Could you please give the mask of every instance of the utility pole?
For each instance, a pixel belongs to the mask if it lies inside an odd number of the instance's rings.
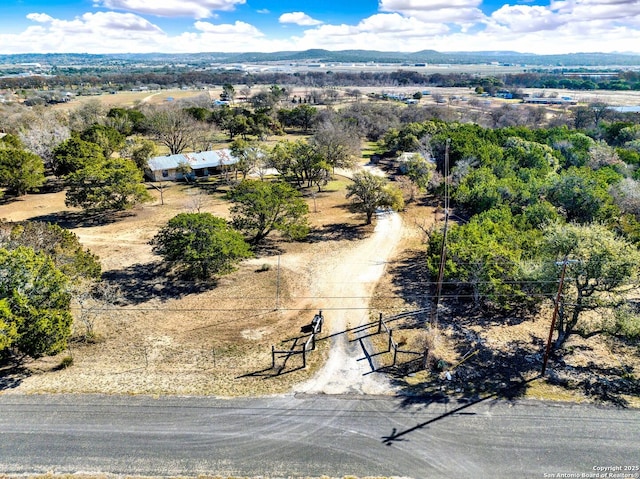
[[[280,264],[281,256],[279,253],[278,258],[277,264],[276,281],[276,292],[275,305],[275,309],[278,310],[280,305]]]
[[[541,375],[545,375],[548,359],[550,352],[553,333],[558,315],[559,309],[565,277],[567,265],[578,261],[576,260],[568,260],[566,255],[561,262],[557,262],[556,265],[562,265],[562,267],[556,299],[551,323],[542,366]]]
[[[449,215],[449,151],[450,139],[446,139],[446,143],[444,165],[444,215],[445,213],[442,246],[440,256],[440,260],[435,299],[432,311],[431,312],[431,327],[438,327],[438,309],[442,288],[446,258],[446,249]]]

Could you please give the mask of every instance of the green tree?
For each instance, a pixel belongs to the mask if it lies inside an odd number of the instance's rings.
[[[412,183],[410,202],[415,199],[415,189],[422,192],[426,190],[435,169],[435,165],[418,154],[413,154],[403,166],[403,171]]]
[[[80,139],[99,145],[101,148],[105,158],[110,158],[114,152],[118,151],[125,145],[125,136],[113,127],[100,124],[95,124],[84,130],[80,135]]]
[[[132,133],[144,133],[146,116],[141,111],[134,109],[127,109],[119,107],[115,107],[110,109],[107,115],[107,120],[113,119],[117,120],[109,126],[115,126],[117,130],[126,136],[130,135]]]
[[[70,311],[70,295],[68,291],[68,279],[54,264],[48,256],[25,247],[19,247],[13,250],[0,249],[0,345],[4,346],[5,352],[9,347],[22,354],[37,357],[49,354],[54,354],[64,349],[71,334],[72,317]]]
[[[294,127],[302,129],[306,133],[314,124],[318,115],[318,109],[306,104],[296,106],[292,109],[280,109],[278,112],[278,118],[284,127]]]
[[[555,347],[560,347],[574,333],[587,337],[607,331],[600,325],[594,327],[592,322],[583,319],[585,311],[615,309],[626,303],[625,293],[636,286],[640,253],[637,248],[602,225],[596,224],[585,225],[573,224],[553,224],[546,227],[543,232],[544,237],[542,251],[548,260],[540,271],[540,276],[548,282],[542,284],[552,285],[551,280],[558,277],[558,267],[551,261],[562,261],[566,258],[573,260],[567,265],[564,297],[570,299],[560,307],[557,324],[558,336],[555,342]]]
[[[234,270],[235,264],[242,259],[250,257],[251,253],[249,246],[240,233],[233,229],[224,219],[216,217],[208,213],[181,213],[170,220],[151,241],[155,253],[163,257],[167,261],[182,268],[188,275],[200,279],[207,279],[214,275],[226,274]]]
[[[21,246],[30,248],[39,253],[44,253],[52,259],[56,267],[68,277],[73,282],[84,280],[98,280],[101,275],[101,266],[98,257],[82,246],[76,234],[55,224],[33,221],[26,221],[21,223],[11,224],[0,224],[0,235],[5,241],[0,240],[0,247],[12,250]]]
[[[611,210],[612,199],[608,191],[610,186],[621,180],[621,176],[608,168],[602,168],[596,172],[586,167],[577,168],[573,166],[556,177],[548,188],[547,199],[561,210],[569,222],[589,223],[595,220],[606,220],[616,212]]]
[[[523,289],[519,281],[527,278],[525,265],[529,255],[535,248],[539,234],[534,230],[523,231],[516,228],[514,219],[509,208],[504,207],[493,209],[474,216],[468,223],[458,226],[453,223],[447,237],[447,249],[445,269],[445,281],[454,284],[462,294],[469,294],[475,306],[481,305],[507,307],[521,306],[527,303],[527,291]],[[443,236],[441,231],[435,231],[430,237],[428,253],[428,265],[435,278],[438,273]]]
[[[502,163],[511,166],[510,171],[514,168],[525,168],[535,173],[536,176],[543,177],[558,170],[559,164],[559,159],[555,156],[551,147],[537,142],[529,141],[516,137],[511,137],[506,140],[504,150],[504,158]],[[506,176],[506,172],[498,176]]]
[[[44,166],[42,159],[36,155],[25,150],[9,148],[11,149],[0,149],[0,185],[7,187],[8,191],[16,196],[21,196],[30,191],[35,191],[45,183]]]
[[[18,339],[18,325],[11,311],[9,302],[5,297],[0,300],[0,359]]]
[[[272,183],[254,180],[244,180],[228,193],[228,197],[233,203],[231,208],[232,222],[233,226],[248,236],[251,243],[256,244],[260,242],[275,230],[280,231],[284,236],[295,240],[304,238],[308,234],[309,228],[307,221],[308,206],[298,191],[283,182]]]
[[[0,150],[5,149],[24,149],[24,144],[18,136],[11,134],[6,134],[0,138]]]
[[[144,172],[148,165],[147,161],[157,153],[157,149],[156,145],[153,141],[141,138],[137,138],[133,139],[127,139],[123,150],[121,154],[124,158],[128,158],[132,160],[141,171]]]
[[[229,83],[225,83],[222,88],[223,90],[220,96],[222,100],[228,101],[232,103],[236,97],[236,93],[235,89],[233,85]]]
[[[115,211],[128,209],[139,203],[150,200],[150,196],[143,184],[143,174],[132,161],[120,158],[112,158],[105,161],[90,164],[66,177],[66,182],[68,187],[65,202],[68,206],[80,207],[87,211]]]
[[[185,182],[189,182],[194,175],[193,173],[193,169],[190,164],[186,161],[180,161],[176,168],[176,174],[180,176],[177,177],[184,179]]]
[[[401,208],[397,203],[397,197],[390,188],[387,179],[367,171],[359,171],[354,174],[352,178],[353,182],[347,186],[347,193],[346,198],[355,198],[355,207],[366,214],[366,224],[371,224],[373,215],[379,208],[392,207],[396,204],[396,208]]]
[[[59,145],[52,151],[53,161],[53,171],[56,176],[62,177],[79,170],[90,164],[94,164],[104,161],[104,156],[101,147],[95,143],[84,141],[77,136],[73,136]]]
[[[499,205],[502,201],[502,197],[498,188],[499,180],[489,167],[482,167],[473,170],[467,175],[463,179],[453,193],[452,197],[456,204],[467,211],[472,214],[477,214],[495,207]]]
[[[288,180],[294,182],[299,187],[317,185],[319,190],[322,186],[326,185],[330,177],[331,167],[324,159],[320,152],[312,145],[301,140],[295,142],[285,141],[277,143],[270,152],[268,161],[270,166],[278,170],[278,172]]]

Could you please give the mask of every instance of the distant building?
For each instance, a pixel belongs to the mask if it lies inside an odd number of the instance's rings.
[[[223,149],[219,150],[185,153],[153,157],[148,160],[145,172],[146,177],[153,181],[172,181],[184,179],[184,175],[177,171],[182,163],[191,166],[192,172],[189,178],[207,177],[221,172],[224,166],[231,165],[237,163],[238,159],[231,155],[230,149]]]
[[[529,104],[545,104],[545,105],[549,104],[572,105],[576,105],[578,102],[570,98],[561,98],[539,97],[525,97],[522,101]]]

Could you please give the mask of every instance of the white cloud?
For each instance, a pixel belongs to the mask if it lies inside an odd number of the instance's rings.
[[[146,51],[145,47],[155,44],[158,39],[166,36],[160,28],[141,17],[130,13],[102,12],[84,14],[71,20],[56,19],[48,15],[36,13],[30,14],[26,17],[42,25],[33,26],[18,34],[0,35],[0,51],[15,52],[94,52],[94,53]]]
[[[364,19],[356,25],[325,25],[304,31],[304,36],[294,39],[299,48],[310,48],[359,49],[374,49],[384,51],[400,50],[405,51],[416,51],[426,48],[424,43],[434,36],[446,34],[450,29],[445,25],[440,23],[427,23],[414,18],[408,18],[396,13],[389,14],[377,14]]]
[[[552,2],[549,8],[554,14],[570,18],[573,21],[577,21],[592,20],[596,21],[607,20],[616,20],[625,23],[631,23],[638,24],[638,17],[640,17],[640,1],[636,0],[570,0],[568,1],[556,1]]]
[[[554,14],[547,8],[536,6],[529,6],[519,5],[515,6],[505,5],[491,15],[491,19],[501,26],[508,28],[511,32],[533,32],[543,30],[551,30],[555,29],[566,21],[559,16]]]
[[[379,5],[379,9],[384,12],[395,12],[407,17],[414,17],[429,23],[442,22],[460,23],[467,24],[471,22],[478,22],[483,20],[485,16],[478,7],[482,3],[481,0],[433,0],[429,1],[419,0],[380,0]]]
[[[140,14],[146,14],[167,17],[180,17],[184,16],[199,19],[213,17],[213,11],[231,11],[239,4],[244,4],[246,0],[96,0],[95,5],[111,9],[128,11]]]
[[[283,14],[279,18],[279,23],[291,23],[303,26],[312,26],[321,24],[324,22],[314,19],[308,15],[303,12],[292,12]]]
[[[42,23],[46,23],[50,22],[55,19],[50,16],[46,14],[42,13],[31,13],[26,16],[27,18],[36,22]]]
[[[488,22],[490,31],[502,31],[506,29],[512,32],[522,32],[553,31],[553,35],[562,35],[567,32],[589,43],[593,40],[590,36],[597,32],[615,34],[621,31],[619,27],[640,27],[640,0],[566,0],[552,2],[549,7],[520,5],[516,6],[506,5],[494,12]],[[600,39],[600,50],[606,45]]]
[[[379,0],[380,12],[350,24],[308,24],[317,21],[302,12],[290,12],[280,17],[280,22],[291,22],[308,26],[299,36],[275,37],[244,21],[220,23],[198,20],[184,33],[169,34],[142,16],[129,12],[105,12],[87,13],[71,19],[57,19],[43,12],[29,14],[32,25],[19,34],[0,34],[0,53],[45,52],[87,52],[91,53],[134,52],[272,51],[323,48],[336,50],[353,49],[372,49],[384,51],[417,51],[425,49],[444,51],[512,50],[537,53],[563,53],[591,51],[640,51],[640,0],[552,0],[549,5],[543,6],[514,1],[514,5],[504,5],[487,17],[478,8],[478,0]],[[94,0],[102,5],[118,5],[123,9],[145,9],[155,14],[189,12],[194,16],[206,16],[216,9],[229,9],[245,0],[156,0],[159,5],[155,7],[147,0]]]
[[[199,21],[194,24],[195,28],[207,34],[224,35],[248,35],[252,37],[263,37],[264,35],[255,27],[245,22],[237,21],[233,24],[214,24],[207,22]]]

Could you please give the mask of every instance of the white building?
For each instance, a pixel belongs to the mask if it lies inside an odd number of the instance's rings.
[[[192,171],[189,177],[194,178],[206,177],[221,172],[225,166],[232,165],[238,162],[238,159],[231,155],[230,149],[222,149],[220,150],[186,153],[153,157],[148,160],[145,175],[152,181],[171,181],[184,179],[184,175],[177,171],[182,163],[190,166]]]

